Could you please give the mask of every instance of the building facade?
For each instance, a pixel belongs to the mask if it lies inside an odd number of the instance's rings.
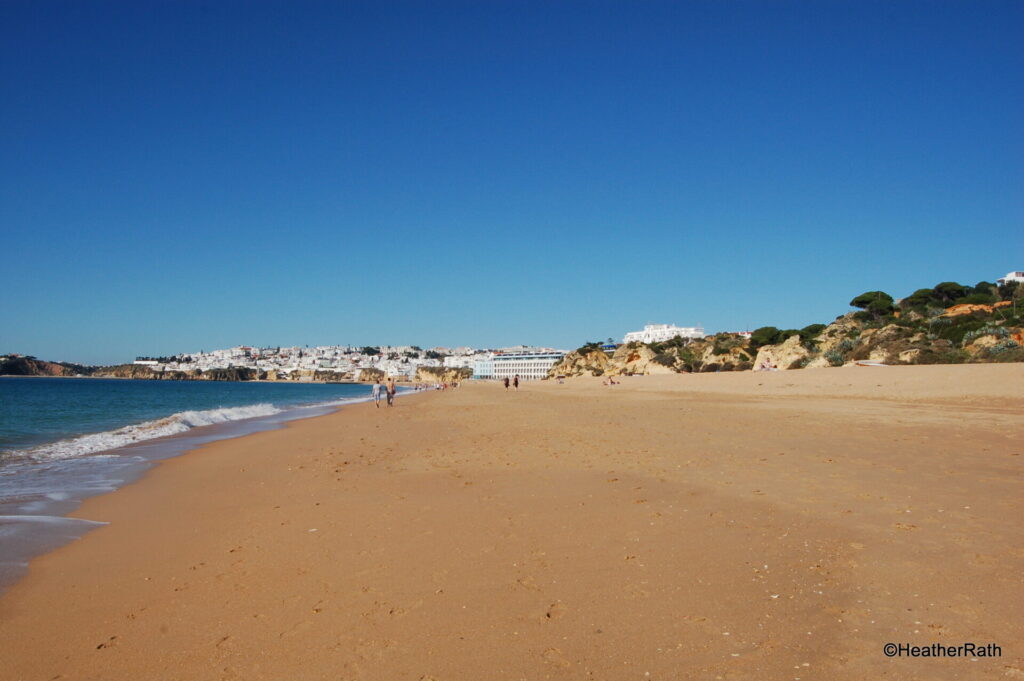
[[[642,330],[626,333],[623,343],[637,342],[644,343],[663,342],[679,336],[686,338],[702,338],[706,335],[703,327],[680,327],[668,324],[648,324]]]
[[[505,378],[513,379],[517,374],[521,380],[535,380],[545,378],[551,368],[564,357],[565,353],[558,350],[542,349],[494,353],[490,358],[475,360],[473,379],[494,379],[501,380]]]
[[[1006,276],[1001,278],[996,281],[1000,285],[1014,281],[1017,282],[1024,283],[1024,271],[1010,271]]]

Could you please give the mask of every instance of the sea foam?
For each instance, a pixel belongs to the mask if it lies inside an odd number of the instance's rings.
[[[29,449],[5,452],[8,456],[23,457],[40,461],[72,458],[118,448],[138,442],[187,432],[193,428],[277,414],[283,411],[270,403],[196,411],[185,411],[163,418],[126,426],[113,430],[80,436],[34,447]]]

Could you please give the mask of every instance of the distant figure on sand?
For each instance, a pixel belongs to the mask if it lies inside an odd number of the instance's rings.
[[[387,406],[389,407],[393,406],[394,399],[396,391],[396,386],[393,378],[388,381],[386,392],[386,396]]]
[[[510,386],[510,381],[508,377],[506,376],[503,381],[504,387],[507,392]]]
[[[520,382],[518,373],[514,377],[513,382],[514,388],[517,392],[519,388],[519,382]]]
[[[375,379],[374,383],[372,387],[372,396],[374,400],[376,407],[379,408],[380,404],[381,392],[382,386],[379,379]]]

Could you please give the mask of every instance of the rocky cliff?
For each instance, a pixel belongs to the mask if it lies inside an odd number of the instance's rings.
[[[154,371],[150,366],[131,364],[96,368],[92,373],[92,377],[107,378],[142,379],[157,380],[196,380],[219,381],[246,381],[253,380],[266,376],[253,369],[241,368],[212,369],[207,371]]]
[[[844,315],[831,324],[819,335],[805,339],[799,335],[791,336],[781,343],[759,347],[754,367],[770,362],[779,369],[818,368],[867,361],[893,365],[912,364],[960,363],[1024,361],[1024,334],[1015,320],[999,319],[999,308],[990,307],[947,316],[940,314],[925,318],[870,321],[858,320],[855,313]]]
[[[1012,284],[997,285],[981,282],[972,288],[945,281],[930,289],[920,289],[899,302],[881,291],[871,291],[853,299],[849,305],[863,309],[842,315],[829,324],[812,324],[799,330],[764,327],[756,330],[749,339],[737,334],[719,334],[701,339],[676,338],[662,343],[621,345],[610,355],[593,342],[567,355],[550,371],[549,376],[628,375],[730,371],[770,367],[782,370],[828,367],[867,361],[890,365],[980,362],[1024,362],[1024,286]]]
[[[50,362],[37,359],[33,357],[17,356],[18,357],[5,356],[0,359],[0,375],[23,376],[47,376],[60,377],[90,375],[95,368],[81,365],[59,362]]]
[[[582,348],[565,355],[560,362],[554,365],[549,372],[548,377],[562,376],[571,377],[586,375],[600,376],[605,374],[610,364],[610,358],[604,351],[599,349]]]
[[[415,382],[430,383],[450,383],[457,382],[469,379],[473,373],[473,369],[463,368],[425,367],[418,367],[415,377]]]
[[[600,376],[644,375],[742,370],[751,368],[753,354],[749,349],[749,341],[736,334],[719,334],[703,339],[675,339],[669,342],[648,344],[632,343],[621,345],[610,355],[598,348],[586,346],[568,354],[549,371],[549,378],[561,375],[569,377],[585,375]]]

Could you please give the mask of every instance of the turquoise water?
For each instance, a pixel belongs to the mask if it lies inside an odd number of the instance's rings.
[[[28,456],[55,458],[93,453],[145,439],[181,433],[195,427],[272,414],[301,405],[321,404],[369,396],[369,386],[352,384],[320,384],[45,378],[8,378],[0,379],[0,458],[7,459]],[[91,434],[91,440],[75,443],[75,438]],[[117,432],[128,426],[135,427],[131,432]]]
[[[101,379],[25,378],[0,377],[0,588],[24,574],[30,558],[81,536],[97,523],[64,517],[88,497],[107,492],[136,479],[157,460],[175,456],[207,442],[278,427],[286,421],[329,413],[339,405],[369,399],[369,385],[229,382],[186,382]]]

